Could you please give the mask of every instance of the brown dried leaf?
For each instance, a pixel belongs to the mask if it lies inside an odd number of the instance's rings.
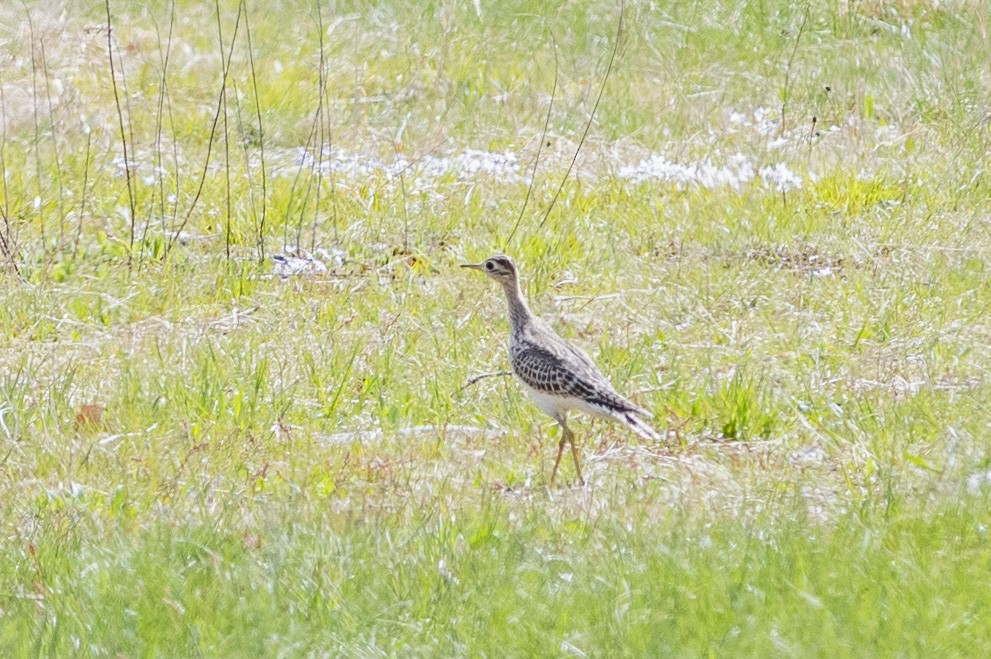
[[[105,408],[98,404],[92,404],[89,403],[81,405],[75,417],[75,430],[80,431],[93,431],[103,428],[102,418]]]

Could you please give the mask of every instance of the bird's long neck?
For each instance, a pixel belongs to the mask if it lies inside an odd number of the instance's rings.
[[[518,281],[514,279],[513,281],[504,283],[503,286],[506,296],[508,305],[511,331],[515,333],[527,327],[532,321],[534,317],[527,304],[520,287]]]

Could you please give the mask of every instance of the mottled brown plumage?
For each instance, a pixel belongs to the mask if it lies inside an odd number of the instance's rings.
[[[650,413],[618,394],[607,379],[585,353],[559,336],[529,310],[520,288],[516,268],[509,256],[497,255],[479,264],[468,264],[461,266],[482,271],[502,285],[507,299],[510,323],[509,351],[512,368],[540,409],[556,420],[562,428],[562,436],[551,477],[553,483],[565,444],[570,443],[579,481],[584,484],[573,435],[567,425],[566,418],[568,410],[580,410],[596,416],[622,422],[643,438],[657,441],[659,435],[639,417],[651,417]]]

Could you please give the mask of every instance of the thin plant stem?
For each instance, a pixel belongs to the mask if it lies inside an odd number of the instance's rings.
[[[259,260],[263,261],[265,257],[265,227],[267,207],[267,177],[264,146],[265,135],[262,121],[260,100],[258,90],[256,71],[253,56],[253,52],[247,7],[244,6],[244,15],[248,52],[249,64],[257,125],[260,156],[261,180],[261,189],[262,197],[260,218],[257,225],[257,247],[259,251]],[[241,0],[243,7],[246,0]]]
[[[578,156],[587,137],[603,95],[606,85],[610,76],[619,47],[622,39],[625,13],[625,0],[620,5],[620,10],[615,41],[597,96],[581,138],[569,166],[556,191],[537,229],[543,228],[554,206],[562,191],[565,184],[577,161]]]

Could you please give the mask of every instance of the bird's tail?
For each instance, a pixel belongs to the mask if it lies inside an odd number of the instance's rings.
[[[635,434],[646,440],[657,441],[661,439],[660,434],[648,424],[640,418],[633,412],[626,412],[622,415],[622,419]]]

